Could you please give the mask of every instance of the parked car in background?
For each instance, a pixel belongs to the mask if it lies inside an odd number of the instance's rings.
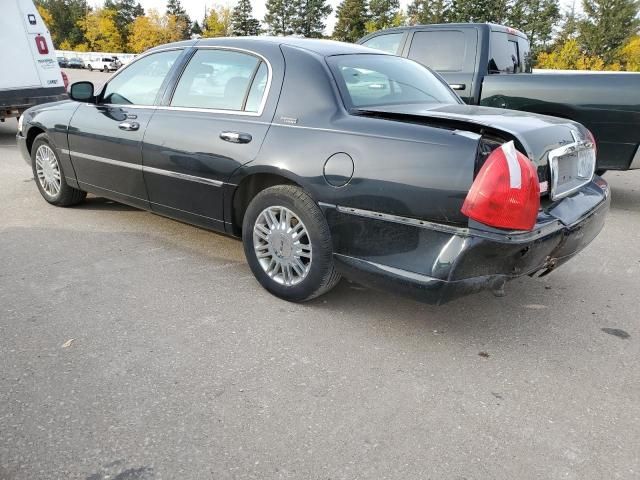
[[[357,43],[415,60],[437,71],[461,97],[468,104],[521,110],[575,120],[586,126],[594,135],[598,144],[597,167],[599,171],[636,169],[640,168],[640,73],[608,73],[596,75],[582,72],[550,74],[532,73],[529,42],[523,33],[505,26],[490,24],[440,24],[396,28],[372,33]]]
[[[68,98],[66,97],[64,81],[56,57],[50,34],[31,0],[5,0],[2,5],[2,16],[0,22],[0,63],[6,70],[0,77],[0,122],[9,117],[19,117],[23,111],[34,105]]]
[[[97,57],[87,60],[85,60],[84,65],[89,71],[98,70],[105,72],[111,71],[115,71],[119,68],[116,63],[112,57]]]
[[[90,81],[72,84],[69,101],[32,108],[26,112],[16,140],[25,159],[33,168],[36,184],[45,200],[65,207],[82,202],[88,192],[242,238],[247,260],[257,280],[271,293],[289,301],[306,301],[332,289],[342,274],[364,284],[438,304],[481,289],[499,290],[509,278],[553,271],[586,246],[602,229],[610,200],[607,183],[595,174],[595,143],[588,129],[573,121],[528,113],[465,105],[441,78],[416,62],[355,45],[329,41],[280,37],[238,38],[179,42],[152,49],[118,72],[96,93]]]
[[[68,68],[83,69],[84,67],[84,63],[82,59],[77,57],[76,57],[69,59],[67,66]]]
[[[61,68],[67,68],[68,66],[68,59],[64,57],[57,57],[58,66]]]

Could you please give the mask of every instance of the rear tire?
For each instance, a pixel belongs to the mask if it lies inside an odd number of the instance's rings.
[[[607,171],[607,169],[598,169],[597,171],[596,169],[596,173],[599,177],[600,176],[604,175]]]
[[[252,200],[245,214],[243,222],[243,241],[246,258],[253,273],[262,286],[272,294],[287,301],[300,302],[308,301],[329,291],[338,283],[341,277],[334,267],[331,235],[325,217],[320,209],[307,193],[299,187],[288,185],[280,185],[265,189]]]
[[[78,189],[69,186],[66,181],[60,162],[58,153],[49,138],[47,134],[43,133],[36,137],[33,143],[31,151],[32,168],[36,184],[41,194],[46,201],[53,205],[66,207],[81,203],[86,197],[87,193]]]
[[[108,71],[108,67],[104,66],[103,68],[103,72],[106,73],[108,73],[109,69]]]

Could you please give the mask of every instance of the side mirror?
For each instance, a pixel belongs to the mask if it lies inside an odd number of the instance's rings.
[[[83,102],[89,102],[95,100],[94,93],[94,87],[92,83],[87,81],[83,81],[79,82],[76,82],[72,84],[69,90],[69,95],[71,99],[76,101]]]

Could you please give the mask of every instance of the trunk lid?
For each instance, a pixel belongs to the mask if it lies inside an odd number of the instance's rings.
[[[520,151],[528,156],[531,161],[536,165],[543,195],[550,191],[553,200],[567,196],[590,180],[593,174],[593,168],[590,163],[591,155],[595,166],[595,153],[591,151],[592,145],[592,138],[586,128],[579,124],[570,120],[525,112],[486,107],[457,104],[418,104],[416,105],[392,105],[361,108],[352,113],[359,115],[422,124],[440,128],[473,132],[480,135],[488,141],[498,144],[502,141],[513,140]]]

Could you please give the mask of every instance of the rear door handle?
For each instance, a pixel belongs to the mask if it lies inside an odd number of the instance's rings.
[[[466,84],[449,84],[450,87],[454,90],[465,90],[466,86]]]
[[[138,122],[123,122],[119,124],[119,129],[127,131],[134,131],[138,130],[140,126]]]
[[[224,131],[220,133],[220,138],[225,141],[233,143],[244,144],[251,142],[252,137],[249,133],[236,132]]]

